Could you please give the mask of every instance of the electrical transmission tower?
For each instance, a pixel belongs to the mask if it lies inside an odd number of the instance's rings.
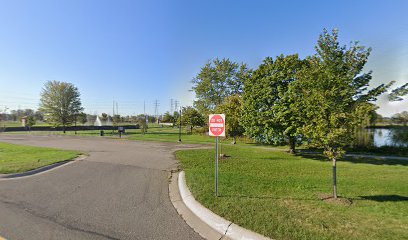
[[[179,103],[179,101],[177,100],[175,100],[174,107],[174,111],[178,111]]]
[[[160,105],[158,100],[155,100],[154,104],[155,112],[156,122],[158,120],[159,110],[159,105]]]
[[[171,99],[170,102],[170,113],[173,114],[174,110],[174,99]]]

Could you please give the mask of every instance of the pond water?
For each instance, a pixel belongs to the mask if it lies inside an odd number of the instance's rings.
[[[408,127],[398,127],[394,128],[371,128],[365,129],[357,133],[357,139],[356,144],[362,146],[373,146],[378,147],[385,146],[408,147]]]

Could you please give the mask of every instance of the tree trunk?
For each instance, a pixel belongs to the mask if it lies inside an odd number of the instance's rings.
[[[63,132],[65,135],[66,131],[66,126],[64,124],[63,128]]]
[[[236,144],[236,135],[234,135],[233,138],[233,144]]]
[[[189,127],[191,128],[190,134],[192,135],[193,126]]]
[[[290,147],[289,151],[291,154],[295,154],[295,150],[296,144],[295,137],[291,136],[289,136],[289,149]]]
[[[337,183],[336,168],[336,157],[333,157],[332,161],[333,159],[333,198],[337,199]]]

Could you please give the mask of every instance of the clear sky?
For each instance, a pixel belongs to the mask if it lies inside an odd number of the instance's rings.
[[[71,82],[79,88],[83,104],[87,113],[112,113],[112,100],[118,102],[119,114],[132,114],[143,113],[143,101],[148,113],[154,113],[153,102],[159,99],[161,113],[170,110],[170,98],[178,99],[182,105],[191,105],[194,97],[191,88],[191,80],[208,60],[217,57],[248,63],[254,69],[268,56],[298,53],[303,57],[314,53],[314,46],[323,28],[339,28],[341,40],[345,45],[357,39],[363,45],[373,47],[366,70],[373,70],[373,85],[394,80],[400,85],[408,81],[408,1],[338,1],[183,1],[128,1],[78,0],[44,1],[0,0],[0,110],[6,106],[11,109],[24,108],[38,108],[40,91],[46,80],[57,80]],[[388,115],[408,109],[408,100],[396,103],[386,103],[383,96],[379,102],[381,114]]]

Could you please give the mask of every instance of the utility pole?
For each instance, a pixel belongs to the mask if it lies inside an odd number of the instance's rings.
[[[115,102],[113,99],[113,103],[112,107],[113,105],[112,120],[112,137],[114,133],[114,128],[115,124],[114,120],[115,112]]]
[[[145,124],[148,124],[148,119],[146,115],[145,102],[144,100],[144,116],[145,120],[144,118]]]
[[[174,105],[174,111],[177,111],[179,105],[179,101],[177,100],[175,100]]]
[[[183,141],[181,139],[181,132],[182,118],[182,109],[180,106],[179,117],[179,121],[180,119],[179,126],[179,142]]]
[[[112,119],[115,114],[115,102],[113,99],[113,105],[111,106],[113,106]]]

